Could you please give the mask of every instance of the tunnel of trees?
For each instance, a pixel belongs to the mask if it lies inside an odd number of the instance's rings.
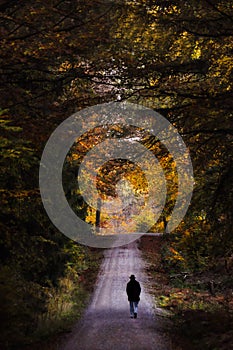
[[[45,144],[53,130],[70,115],[86,107],[106,102],[121,100],[149,107],[162,114],[175,126],[189,148],[194,168],[195,186],[192,200],[187,215],[167,243],[173,248],[169,252],[169,263],[190,271],[210,269],[224,261],[229,270],[232,258],[233,238],[233,175],[232,60],[233,13],[231,0],[156,1],[146,0],[99,0],[51,0],[21,1],[9,0],[0,2],[1,43],[0,50],[0,74],[1,180],[0,295],[1,343],[3,347],[24,343],[40,325],[55,319],[77,306],[77,298],[81,303],[88,288],[87,277],[97,269],[99,252],[71,241],[56,230],[48,218],[41,202],[38,181],[39,163]],[[88,148],[106,135],[96,128],[92,133],[87,133],[82,141]],[[75,165],[70,161],[64,183],[68,183],[67,198],[77,175]],[[72,200],[84,220],[89,215],[81,198],[77,195]],[[149,149],[159,151],[155,138],[143,134],[143,141]],[[102,168],[102,175],[108,174],[102,186],[111,186],[111,171]],[[169,156],[160,149],[160,162],[169,162]],[[129,132],[119,126],[109,132],[123,134]],[[76,148],[76,154],[84,154],[84,149]],[[113,167],[120,168],[122,164],[115,162]],[[132,168],[131,179],[137,170]]]

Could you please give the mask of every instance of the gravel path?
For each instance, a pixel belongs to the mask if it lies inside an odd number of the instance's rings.
[[[145,273],[145,266],[136,242],[134,242],[126,246],[105,250],[105,257],[98,277],[94,294],[91,302],[81,322],[78,322],[64,344],[60,348],[60,350],[153,350],[171,350],[169,342],[164,335],[159,329],[158,325],[159,321],[154,316],[152,299],[146,288],[147,282],[147,277]],[[125,290],[130,274],[135,274],[142,287],[141,300],[139,304],[138,319],[131,319],[129,313],[129,306]]]

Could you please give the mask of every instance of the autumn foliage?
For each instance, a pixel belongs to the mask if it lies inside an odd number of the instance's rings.
[[[194,168],[195,188],[189,211],[177,230],[167,239],[164,257],[166,266],[190,271],[214,269],[224,265],[229,272],[232,268],[233,187],[232,146],[233,137],[232,110],[232,23],[233,18],[231,2],[222,0],[190,1],[171,0],[161,1],[140,0],[99,1],[39,0],[32,2],[28,0],[0,2],[0,44],[1,79],[0,83],[1,173],[1,220],[0,257],[1,261],[0,276],[1,323],[2,347],[9,347],[29,340],[42,321],[61,317],[72,308],[77,301],[77,292],[80,296],[84,294],[86,272],[96,271],[96,260],[89,248],[78,245],[63,237],[50,222],[41,203],[38,185],[38,172],[41,155],[46,142],[53,130],[72,113],[95,104],[118,100],[141,104],[160,112],[178,129],[190,151]],[[83,136],[71,151],[64,166],[64,186],[68,200],[82,218],[93,222],[93,214],[84,202],[75,186],[79,162],[85,152],[106,137],[122,137],[128,133],[141,133],[139,141],[155,154],[164,170],[168,189],[168,194],[163,214],[152,230],[163,232],[164,222],[169,220],[177,194],[176,168],[172,157],[156,138],[137,130],[126,130],[120,125],[110,130],[95,129]],[[146,191],[147,185],[142,173],[131,164],[113,161],[101,169],[98,181],[99,190],[103,196],[113,195],[118,176],[124,175],[138,191]],[[63,300],[64,294],[69,294],[69,301]],[[54,317],[52,310],[60,310]]]

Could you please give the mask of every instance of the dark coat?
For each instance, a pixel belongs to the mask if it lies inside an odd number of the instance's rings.
[[[140,299],[141,288],[139,282],[135,280],[130,280],[127,284],[126,290],[128,297],[128,301],[137,301],[137,303]]]

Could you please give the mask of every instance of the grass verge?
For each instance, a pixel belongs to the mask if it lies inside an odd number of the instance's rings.
[[[70,332],[75,323],[80,319],[90,300],[102,260],[103,256],[102,250],[93,249],[93,253],[88,263],[88,267],[82,274],[77,277],[71,273],[60,279],[59,287],[50,291],[50,300],[48,301],[46,313],[41,315],[38,320],[35,332],[28,337],[27,345],[17,346],[17,350],[28,350],[33,348],[33,350],[56,350],[66,334]]]

